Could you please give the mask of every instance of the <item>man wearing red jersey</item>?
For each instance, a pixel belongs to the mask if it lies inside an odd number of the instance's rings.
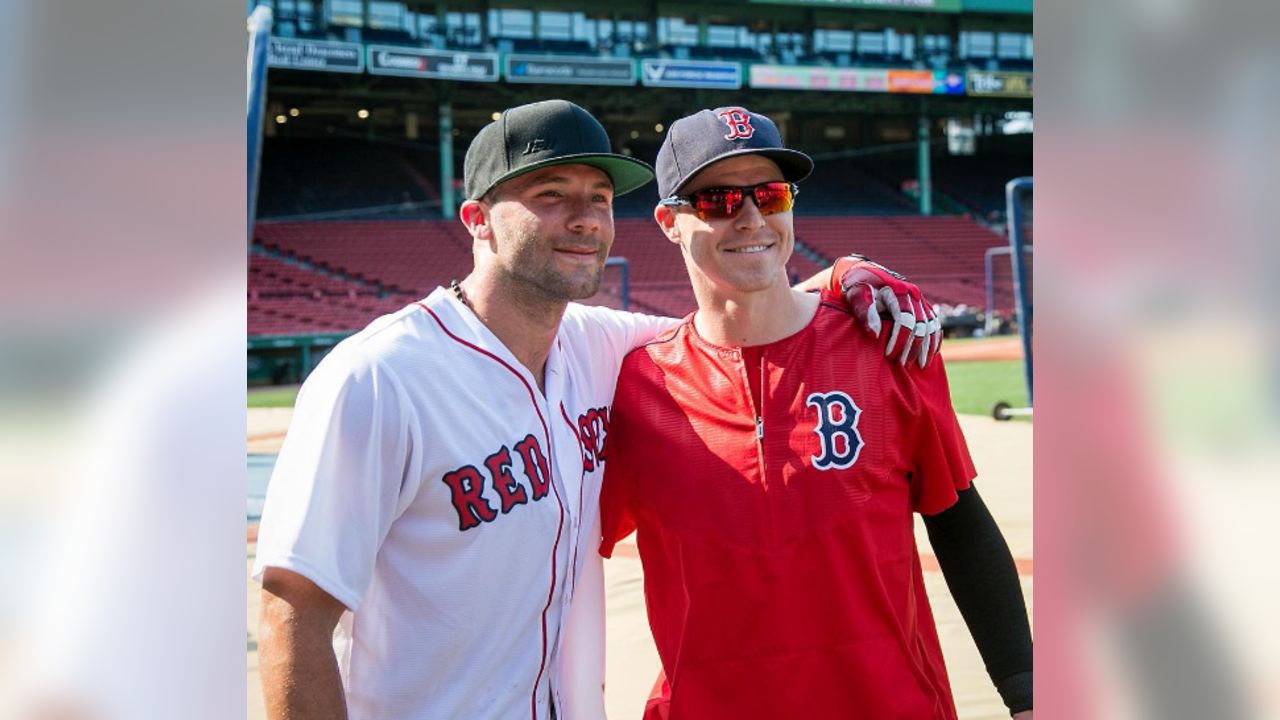
[[[654,214],[665,235],[681,249],[699,306],[695,314],[625,359],[612,408],[602,503],[603,554],[609,557],[616,542],[636,529],[650,623],[667,682],[646,713],[646,718],[862,718],[868,720],[954,720],[956,715],[912,533],[913,512],[924,514],[935,553],[997,689],[1016,719],[1031,717],[1031,639],[1021,590],[1007,545],[971,483],[975,470],[951,405],[942,361],[915,372],[882,360],[879,345],[857,330],[833,293],[802,293],[788,287],[784,266],[795,245],[791,210],[798,183],[813,169],[807,155],[783,147],[777,127],[765,117],[737,107],[702,111],[672,123],[656,161],[661,201]]]

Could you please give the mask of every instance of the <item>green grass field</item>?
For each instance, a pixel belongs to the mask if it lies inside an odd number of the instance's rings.
[[[293,407],[300,386],[296,386],[257,387],[248,389],[248,407]]]
[[[953,405],[958,413],[989,416],[995,402],[1004,401],[1015,407],[1026,406],[1026,397],[1021,360],[995,361],[955,362],[947,367]],[[298,386],[279,386],[262,388],[250,388],[248,392],[248,407],[291,407],[295,402],[298,390]]]
[[[958,414],[966,414],[990,416],[994,405],[1002,400],[1014,407],[1023,407],[1027,404],[1022,360],[1002,361],[985,361],[955,362],[948,365],[947,370],[953,406]]]

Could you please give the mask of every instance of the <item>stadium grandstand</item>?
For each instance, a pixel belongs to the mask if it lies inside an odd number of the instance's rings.
[[[473,135],[506,107],[556,96],[583,105],[605,123],[616,150],[653,163],[667,123],[699,108],[742,104],[775,119],[789,145],[809,152],[818,164],[796,203],[797,249],[789,269],[794,278],[808,277],[842,254],[859,251],[908,275],[943,310],[952,333],[992,327],[987,317],[1010,318],[1013,302],[1007,254],[995,260],[994,287],[989,290],[983,268],[989,248],[1005,247],[1005,183],[1031,174],[1032,0],[785,0],[591,3],[575,0],[516,4],[497,0],[430,3],[374,0],[265,0],[273,11],[256,216],[249,249],[248,319],[251,382],[298,382],[332,345],[381,314],[397,309],[470,270],[470,240],[457,217],[464,152]],[[661,236],[651,218],[657,187],[652,184],[616,201],[617,234],[605,285],[593,302],[650,313],[684,315],[695,307],[679,252]]]

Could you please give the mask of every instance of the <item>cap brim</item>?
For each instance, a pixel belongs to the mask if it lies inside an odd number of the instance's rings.
[[[673,195],[678,193],[701,172],[712,164],[728,158],[746,155],[761,155],[774,161],[783,173],[783,179],[789,182],[798,183],[810,175],[814,166],[813,160],[805,153],[787,148],[746,148],[719,155],[703,163],[692,170],[683,182],[672,191]]]
[[[570,164],[583,164],[598,168],[609,176],[614,188],[614,196],[620,196],[640,188],[654,179],[655,175],[654,170],[648,164],[636,159],[622,155],[590,153],[564,156],[522,167],[498,178],[481,196],[500,184],[525,174],[547,167]]]

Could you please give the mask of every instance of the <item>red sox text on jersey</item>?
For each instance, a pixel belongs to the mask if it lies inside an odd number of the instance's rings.
[[[516,456],[520,457],[522,473],[528,487],[518,481],[513,472],[513,451],[505,444],[481,463],[487,474],[474,465],[466,465],[444,475],[442,481],[450,488],[453,506],[458,514],[460,531],[464,531],[494,520],[519,505],[540,500],[547,496],[550,485],[550,475],[546,456],[535,435],[530,434],[513,445]],[[577,424],[583,452],[583,470],[588,473],[595,470],[597,463],[604,460],[604,443],[608,427],[608,406],[591,409],[579,417]],[[497,497],[499,508],[495,509],[483,492],[487,483]]]

